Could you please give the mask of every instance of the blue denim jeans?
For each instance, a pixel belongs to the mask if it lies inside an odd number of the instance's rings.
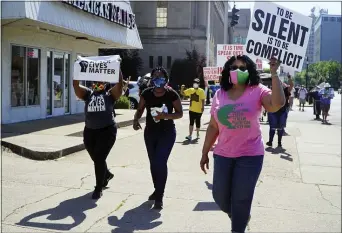
[[[277,111],[279,112],[272,113],[268,113],[268,118],[270,127],[269,132],[269,142],[273,142],[273,141],[275,134],[276,129],[278,132],[278,144],[281,144],[282,140],[282,137],[284,133],[284,129],[286,126],[287,119],[288,115],[288,112],[286,111]]]
[[[176,139],[176,131],[175,127],[164,129],[151,129],[145,128],[144,135],[145,143],[150,163],[150,169],[155,190],[156,198],[158,199],[162,199],[164,192],[166,184],[168,172],[167,163],[169,156],[170,155]]]
[[[213,198],[222,211],[228,214],[231,219],[231,227],[232,232],[244,233],[249,219],[251,208],[254,192],[262,167],[264,155],[256,156],[244,156],[236,158],[230,158],[217,155],[214,155],[214,160],[213,193]]]

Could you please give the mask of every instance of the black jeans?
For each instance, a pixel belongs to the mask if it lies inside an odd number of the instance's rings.
[[[156,198],[160,200],[163,197],[167,179],[168,172],[167,163],[169,156],[170,155],[176,139],[176,131],[175,127],[170,128],[166,129],[148,129],[146,126],[144,134],[145,143],[150,163],[150,168],[153,182],[155,190]]]
[[[94,129],[84,128],[83,136],[84,142],[85,147],[94,163],[96,180],[96,188],[102,189],[103,184],[106,177],[109,172],[108,167],[107,169],[106,159],[114,144],[116,140],[117,130],[116,125],[112,125],[106,128],[98,129]]]

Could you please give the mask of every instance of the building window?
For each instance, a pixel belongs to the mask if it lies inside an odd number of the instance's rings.
[[[166,1],[157,1],[157,5],[156,20],[156,26],[159,27],[167,27],[167,6],[168,2]]]
[[[329,20],[329,17],[323,17],[323,21],[326,22]]]
[[[341,17],[337,17],[337,22],[341,22]]]
[[[172,64],[172,60],[171,56],[167,56],[167,68],[170,69]]]
[[[158,66],[163,66],[162,56],[158,56]]]
[[[11,69],[11,107],[25,106],[40,105],[40,49],[30,48],[19,46],[12,46]]]
[[[154,68],[154,60],[153,56],[149,56],[149,68],[152,69]]]
[[[330,17],[330,21],[332,22],[336,22],[336,18],[334,17]]]

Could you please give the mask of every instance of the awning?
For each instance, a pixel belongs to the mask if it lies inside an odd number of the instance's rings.
[[[15,1],[10,1],[2,2],[1,14],[2,22],[2,26],[10,25],[11,26],[38,27],[42,30],[51,31],[75,37],[75,39],[81,39],[93,41],[99,43],[99,47],[108,48],[112,47],[116,48],[139,49],[143,48],[129,1],[124,1],[119,1],[34,1],[23,1],[19,2]]]

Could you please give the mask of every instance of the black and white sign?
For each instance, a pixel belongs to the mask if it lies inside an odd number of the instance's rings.
[[[119,80],[120,64],[121,58],[117,55],[113,56],[104,56],[82,57],[80,55],[74,64],[74,80],[98,81],[104,82],[117,83]]]
[[[110,2],[103,1],[75,0],[62,0],[62,2],[77,8],[84,11],[108,20],[130,29],[136,29],[135,16],[133,13],[129,13],[129,12]]]
[[[103,95],[96,96],[92,95],[91,99],[87,107],[87,111],[90,112],[105,112],[106,110],[105,101]]]
[[[282,65],[290,70],[297,71],[301,71],[305,60],[306,51],[309,39],[312,20],[311,18],[303,15],[271,2],[262,2],[256,1],[254,7],[245,47],[245,54],[252,58],[260,58],[263,60],[267,60],[272,57],[279,59]]]

